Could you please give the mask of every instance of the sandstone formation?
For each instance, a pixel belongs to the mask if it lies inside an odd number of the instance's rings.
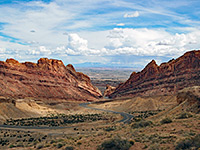
[[[46,58],[40,58],[37,63],[28,62],[20,63],[16,60],[12,59],[7,59],[6,62],[0,60],[0,96],[20,98],[28,97],[47,98],[59,99],[82,100],[86,100],[91,101],[96,99],[102,96],[101,92],[97,88],[92,85],[89,77],[82,73],[76,72],[73,66],[69,65],[65,66],[61,60],[48,59]]]
[[[124,96],[130,97],[135,96],[141,96],[164,95],[169,95],[174,94],[178,91],[186,87],[195,86],[199,86],[200,84],[200,50],[196,50],[198,51],[191,51],[186,53],[182,56],[176,59],[173,59],[166,63],[162,63],[159,67],[153,59],[141,72],[133,72],[130,77],[125,83],[118,85],[115,90],[110,92],[108,91],[106,92],[108,97],[113,98]]]
[[[106,91],[105,89],[104,94],[105,96],[109,95],[115,91],[116,87],[110,86],[111,85],[106,85]]]

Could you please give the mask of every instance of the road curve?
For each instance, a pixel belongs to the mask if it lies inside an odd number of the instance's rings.
[[[124,123],[129,123],[133,117],[133,116],[127,113],[122,112],[118,112],[110,110],[101,109],[99,108],[89,107],[88,105],[92,103],[90,102],[86,103],[83,103],[79,104],[79,106],[90,109],[102,111],[107,112],[115,113],[116,114],[120,114],[123,118],[123,119],[118,121],[119,123],[123,122]]]
[[[59,127],[59,126],[54,127],[50,127],[44,126],[46,127],[42,126],[44,127],[38,126],[21,126],[5,125],[0,125],[0,129],[34,129],[38,130],[47,129],[55,129],[53,130],[57,129],[72,128],[76,126]],[[90,109],[97,110],[101,111],[114,113],[116,114],[120,114],[123,118],[122,120],[116,121],[118,122],[129,123],[133,117],[133,116],[127,113],[121,112],[117,112],[110,110],[101,109],[92,107],[90,107],[87,105],[92,103],[90,102],[88,103],[83,103],[79,104],[79,106]]]

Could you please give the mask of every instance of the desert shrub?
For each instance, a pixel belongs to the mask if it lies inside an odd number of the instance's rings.
[[[10,148],[14,148],[15,147],[12,143],[9,147]]]
[[[56,143],[56,141],[55,140],[51,140],[50,143],[51,144]]]
[[[68,146],[64,148],[66,149],[64,150],[74,150],[74,147],[70,146]]]
[[[34,140],[34,138],[32,137],[28,139],[28,142],[33,142]]]
[[[129,141],[131,145],[134,145],[134,141],[132,140],[130,141]]]
[[[192,114],[191,114],[187,112],[184,112],[180,114],[177,118],[178,119],[183,119],[192,117]]]
[[[112,139],[110,140],[105,141],[96,149],[99,150],[130,150],[128,149],[132,146],[128,140],[116,139]]]
[[[199,149],[200,147],[200,134],[199,134],[194,137],[189,139],[185,139],[179,142],[176,147],[176,150],[180,150],[191,149]]]
[[[172,119],[170,118],[165,118],[161,120],[160,123],[163,124],[171,123],[172,121]]]
[[[113,131],[117,128],[115,127],[111,126],[113,127],[108,127],[103,130],[110,132],[108,131]]]
[[[69,124],[78,123],[82,122],[91,121],[105,120],[108,119],[104,117],[100,114],[89,114],[81,115],[83,114],[69,115],[59,114],[56,116],[50,116],[34,118],[25,118],[13,120],[11,119],[6,120],[6,123],[5,121],[4,125],[8,125],[25,126],[39,126],[43,125],[48,126],[57,126]]]
[[[63,144],[59,143],[58,143],[56,147],[59,149],[59,148],[63,147]]]
[[[15,146],[18,147],[24,147],[23,143],[19,143]]]
[[[36,147],[36,149],[42,149],[44,147],[43,144],[38,144]]]
[[[150,121],[139,121],[141,122],[136,122],[133,124],[132,125],[133,128],[141,128],[146,127],[152,125],[152,122]]]
[[[146,144],[143,148],[143,149],[147,149],[148,147]]]

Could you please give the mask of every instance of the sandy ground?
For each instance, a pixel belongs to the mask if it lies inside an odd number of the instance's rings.
[[[138,97],[126,99],[119,99],[111,101],[111,102],[99,104],[98,105],[94,104],[91,104],[90,106],[99,108],[112,110],[117,111],[127,112],[136,111],[156,110],[163,110],[171,107],[177,105],[176,98],[176,96],[158,96],[154,97]]]

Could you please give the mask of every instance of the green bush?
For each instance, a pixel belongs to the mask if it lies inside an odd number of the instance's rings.
[[[56,143],[57,142],[53,140],[49,142],[51,143],[50,144]]]
[[[9,147],[10,148],[14,148],[15,147],[12,143]]]
[[[161,120],[160,123],[163,124],[171,123],[172,121],[172,119],[170,118],[165,118]]]
[[[139,121],[141,122],[137,122],[132,125],[133,128],[141,128],[146,127],[152,125],[152,122],[150,121]]]
[[[134,141],[132,140],[130,141],[129,141],[131,145],[134,145]]]
[[[58,149],[64,146],[60,143],[59,144],[58,143],[56,147],[58,148]]]
[[[129,141],[120,139],[112,139],[110,140],[105,141],[96,149],[99,150],[130,150],[128,149],[132,146]]]
[[[196,135],[195,137],[188,139],[183,140],[178,143],[175,149],[178,150],[193,149],[194,149],[196,150],[200,148],[200,134]]]

